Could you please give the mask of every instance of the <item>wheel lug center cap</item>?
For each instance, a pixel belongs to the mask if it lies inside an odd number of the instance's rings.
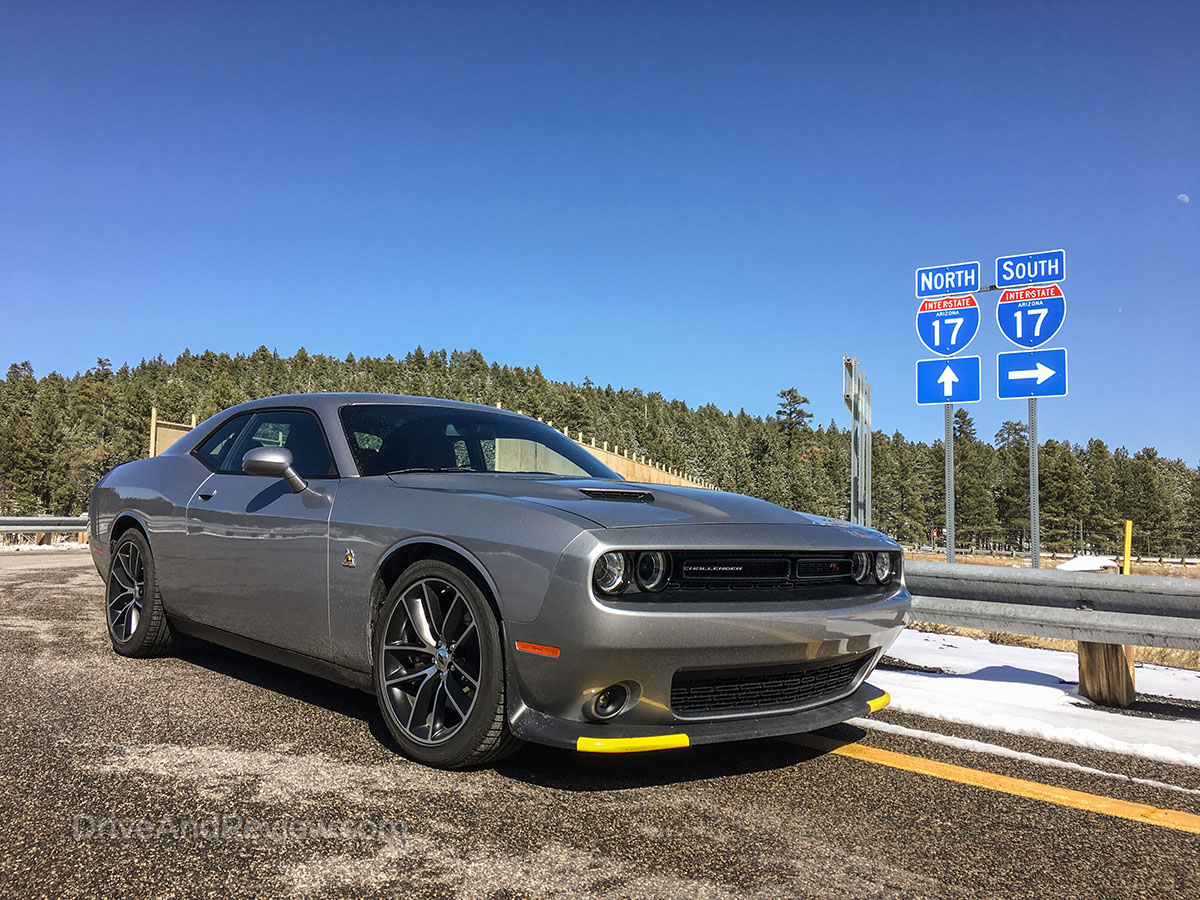
[[[446,671],[451,663],[452,655],[447,647],[444,643],[439,643],[436,648],[434,656],[435,665],[439,671]]]

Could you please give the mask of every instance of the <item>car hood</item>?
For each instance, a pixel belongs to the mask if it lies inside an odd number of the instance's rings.
[[[822,525],[843,528],[863,536],[881,537],[875,530],[834,519],[795,512],[765,501],[743,495],[690,487],[584,478],[548,478],[465,473],[433,474],[412,473],[391,478],[403,486],[503,497],[548,507],[590,520],[606,528],[685,524],[723,524],[740,525],[751,524]]]

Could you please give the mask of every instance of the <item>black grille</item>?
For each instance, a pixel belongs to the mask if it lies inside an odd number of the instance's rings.
[[[705,559],[684,559],[678,567],[675,580],[683,582],[721,582],[750,580],[779,582],[788,580],[790,574],[790,564],[786,558],[771,558],[759,559],[751,558]]]
[[[869,653],[855,656],[785,667],[774,667],[755,670],[685,670],[676,673],[672,683],[671,707],[678,716],[699,717],[740,713],[779,711],[817,703],[824,699],[831,699],[848,691],[868,660]]]
[[[825,552],[799,551],[778,553],[759,551],[673,551],[672,555],[672,570],[666,589],[691,591],[702,590],[774,589],[779,590],[811,585],[851,584],[852,553],[848,552]]]

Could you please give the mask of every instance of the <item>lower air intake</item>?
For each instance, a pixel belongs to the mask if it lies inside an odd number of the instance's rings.
[[[672,683],[671,706],[676,715],[683,717],[703,717],[744,713],[785,711],[833,699],[848,692],[872,654],[868,653],[783,667],[777,666],[755,669],[684,670],[676,673]]]

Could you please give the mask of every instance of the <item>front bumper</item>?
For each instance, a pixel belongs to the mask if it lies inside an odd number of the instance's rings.
[[[688,722],[672,726],[628,726],[610,730],[607,725],[590,727],[554,718],[526,708],[512,722],[513,733],[522,739],[559,748],[598,753],[623,753],[682,748],[697,745],[784,736],[816,730],[877,711],[888,705],[891,699],[885,691],[864,683],[850,696],[805,710],[781,715]]]
[[[591,563],[614,539],[609,532],[602,544],[571,548],[564,554],[538,618],[531,622],[504,622],[510,728],[517,737],[552,746],[595,751],[653,749],[790,734],[813,730],[870,712],[885,694],[864,682],[880,657],[903,629],[912,601],[902,581],[854,596],[784,604],[740,601],[687,604],[600,602],[590,589]],[[813,667],[846,659],[864,660],[854,677],[833,691],[775,706],[753,709],[677,710],[671,691],[679,672],[739,676],[784,667]],[[619,714],[599,721],[591,705],[598,694],[613,685],[627,685],[630,699]],[[517,643],[556,650],[557,654],[518,651]],[[628,535],[621,538],[641,543],[645,536]]]

